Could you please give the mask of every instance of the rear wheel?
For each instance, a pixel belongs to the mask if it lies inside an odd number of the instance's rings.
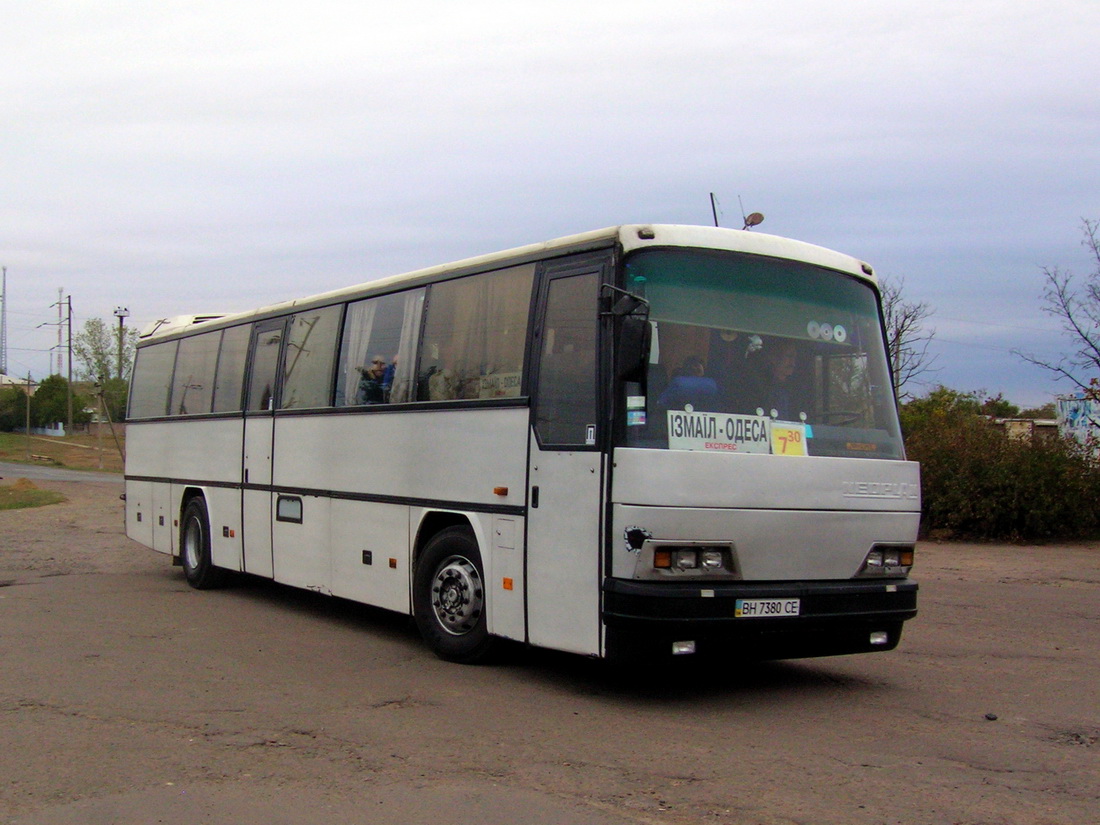
[[[415,620],[422,637],[434,653],[445,660],[462,663],[473,663],[484,660],[493,646],[494,639],[488,633],[485,611],[486,599],[482,562],[475,538],[468,528],[455,526],[443,530],[431,539],[425,547],[417,566],[414,579],[413,602]]]
[[[197,589],[209,589],[224,585],[227,572],[213,565],[208,517],[204,499],[200,496],[190,499],[184,510],[180,526],[180,559],[186,579],[191,586]]]

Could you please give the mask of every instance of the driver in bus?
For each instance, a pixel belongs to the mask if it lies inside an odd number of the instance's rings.
[[[797,341],[787,338],[764,338],[746,357],[747,374],[736,377],[727,390],[727,400],[729,409],[747,414],[759,414],[786,421],[798,421],[806,408],[797,372],[799,357]]]

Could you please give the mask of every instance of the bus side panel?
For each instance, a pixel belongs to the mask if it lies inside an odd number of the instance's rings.
[[[211,540],[213,562],[216,566],[235,571],[243,571],[241,544],[242,529],[241,502],[241,492],[238,488],[205,487],[202,491],[207,503]],[[178,529],[176,542],[178,546]]]
[[[274,574],[275,581],[326,594],[332,594],[331,533],[331,512],[333,501],[323,497],[279,495],[274,502],[272,533]]]
[[[332,595],[408,614],[410,610],[409,585],[410,544],[409,531],[409,508],[405,506],[333,499],[331,506]]]
[[[489,593],[488,608],[489,631],[495,635],[524,642],[526,633],[524,560],[523,553],[524,519],[510,516],[495,516],[491,518],[490,532],[484,548],[486,585]]]
[[[523,507],[525,503],[527,407],[483,409],[442,409],[393,414],[372,412],[363,414],[277,417],[275,423],[275,454],[273,482],[277,488],[402,497],[448,505],[455,509],[476,510],[478,505]]]
[[[241,464],[243,423],[240,418],[221,419],[136,422],[127,424],[127,475],[147,477],[197,484],[215,482],[239,484],[241,479]]]
[[[173,553],[173,539],[175,519],[173,504],[173,486],[169,483],[154,483],[152,487],[152,546],[154,550],[168,554]]]
[[[312,494],[333,495],[330,534],[311,533],[302,525],[275,522],[275,557],[285,570],[298,569],[316,549],[330,554],[330,587],[336,595],[403,612],[410,612],[412,544],[425,514],[443,510],[460,514],[471,523],[480,547],[488,588],[487,616],[491,633],[517,639],[525,639],[522,513],[526,503],[526,434],[529,416],[527,407],[483,409],[443,409],[396,413],[369,411],[362,414],[276,417],[273,485],[285,496],[302,491],[304,521],[311,519]],[[479,512],[479,507],[496,508],[515,508],[515,515]],[[397,501],[355,501],[355,497],[405,499]],[[296,579],[292,583],[310,587],[318,582]]]
[[[125,503],[126,535],[131,539],[149,548],[153,548],[153,512],[152,508],[153,492],[153,482],[141,481],[127,481],[125,487],[126,498]]]
[[[127,534],[136,540],[161,552],[178,555],[178,527],[184,490],[188,487],[202,487],[209,513],[213,559],[217,566],[240,570],[240,492],[235,486],[240,483],[242,422],[239,418],[220,419],[132,422],[127,425],[127,475],[143,477],[140,481],[127,481]],[[234,486],[221,488],[208,486],[213,482]],[[233,534],[232,538],[223,536],[226,526]],[[137,522],[138,511],[143,519]]]

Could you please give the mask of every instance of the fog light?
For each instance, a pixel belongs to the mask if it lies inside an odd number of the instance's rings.
[[[884,645],[888,643],[889,639],[889,634],[885,631],[874,631],[870,633],[869,643],[872,645]]]
[[[695,642],[693,641],[678,641],[672,643],[672,655],[685,655],[694,654],[696,650]]]

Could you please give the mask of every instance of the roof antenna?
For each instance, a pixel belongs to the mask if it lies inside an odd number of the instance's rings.
[[[716,199],[715,194],[711,191],[710,196],[714,226],[718,227],[719,225],[717,213]]]
[[[762,213],[756,212],[751,213],[746,216],[744,210],[743,203],[739,194],[738,198],[744,222],[743,230],[748,230],[762,223],[764,219],[764,215]]]

